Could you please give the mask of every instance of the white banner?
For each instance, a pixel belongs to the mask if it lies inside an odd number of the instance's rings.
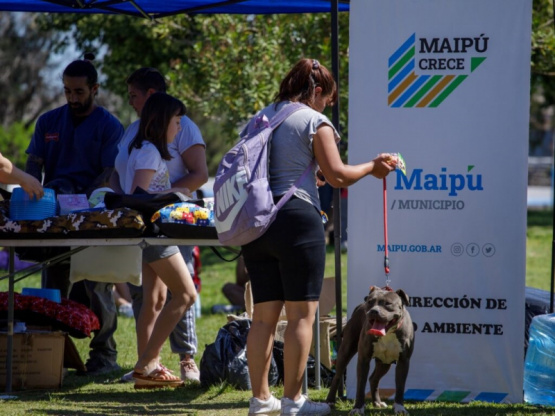
[[[350,43],[349,164],[363,163],[382,152],[401,152],[407,164],[407,177],[396,171],[387,178],[388,232],[391,288],[404,289],[411,298],[410,312],[416,327],[415,345],[404,399],[468,401],[475,400],[509,403],[522,402],[524,347],[527,167],[529,99],[531,0],[351,0]],[[385,286],[382,181],[369,177],[354,185],[349,191],[348,268],[348,316],[362,300],[370,285]],[[355,397],[355,359],[348,369],[347,397]],[[384,389],[394,389],[394,368],[379,385]]]

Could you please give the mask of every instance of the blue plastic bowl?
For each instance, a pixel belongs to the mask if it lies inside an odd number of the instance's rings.
[[[56,202],[56,198],[55,191],[49,188],[44,188],[44,196],[40,200],[30,199],[26,192],[21,187],[13,188],[12,194],[10,198],[11,201],[19,202],[23,201],[31,203],[37,203]]]
[[[19,187],[13,190],[10,200],[10,219],[15,220],[40,220],[57,215],[57,203],[54,189],[44,188],[44,196],[39,200],[29,198],[23,189]]]
[[[28,296],[34,296],[48,299],[57,303],[61,303],[61,295],[59,289],[50,289],[28,288],[23,288],[21,294]]]

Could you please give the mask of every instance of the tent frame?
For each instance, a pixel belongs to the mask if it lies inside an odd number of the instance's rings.
[[[36,0],[32,8],[20,7],[8,1],[5,7],[0,0],[0,10],[15,11],[68,13],[94,13],[117,14],[145,18],[151,20],[181,14],[199,14],[222,13],[251,14],[292,13],[329,12],[321,8],[329,3],[324,0],[315,0],[313,6],[310,1],[297,7],[294,2],[290,3],[287,10],[279,12],[280,4],[265,5],[277,11],[257,11],[256,1],[250,0],[222,0],[211,3],[177,9],[170,11],[148,11],[146,7],[138,5],[139,0]],[[342,5],[342,11],[349,11],[350,0],[338,0],[337,3]],[[221,11],[222,8],[238,5],[238,9],[230,12]],[[54,6],[56,10],[49,10],[48,5]],[[248,10],[241,11],[242,4]],[[128,5],[132,7],[120,7]],[[159,0],[161,4],[164,0]]]

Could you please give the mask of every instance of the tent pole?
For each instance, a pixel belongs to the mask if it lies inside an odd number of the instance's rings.
[[[129,0],[129,1],[133,7],[135,7],[142,16],[150,20],[154,20],[153,17],[148,15],[142,8],[138,6],[134,0]]]
[[[339,350],[342,338],[342,284],[341,261],[341,213],[340,188],[334,188],[333,193],[333,220],[334,238],[335,260],[335,282],[336,304],[336,348]],[[336,81],[338,97],[340,92],[339,73],[339,61],[338,6],[338,0],[331,0],[331,33],[332,71]],[[338,99],[336,104],[332,108],[332,123],[340,134],[340,123],[339,119],[340,109],[340,100]],[[343,397],[343,383],[341,379],[338,391],[340,397]]]

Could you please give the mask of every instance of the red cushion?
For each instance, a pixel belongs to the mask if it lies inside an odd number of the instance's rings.
[[[48,324],[56,328],[67,332],[74,337],[79,338],[90,337],[92,331],[100,329],[100,324],[96,315],[84,305],[63,297],[60,304],[47,299],[34,296],[28,296],[14,293],[14,315],[16,319],[24,320],[27,325],[32,325],[35,321],[40,324]],[[8,308],[8,292],[0,292],[0,313],[7,314]]]

